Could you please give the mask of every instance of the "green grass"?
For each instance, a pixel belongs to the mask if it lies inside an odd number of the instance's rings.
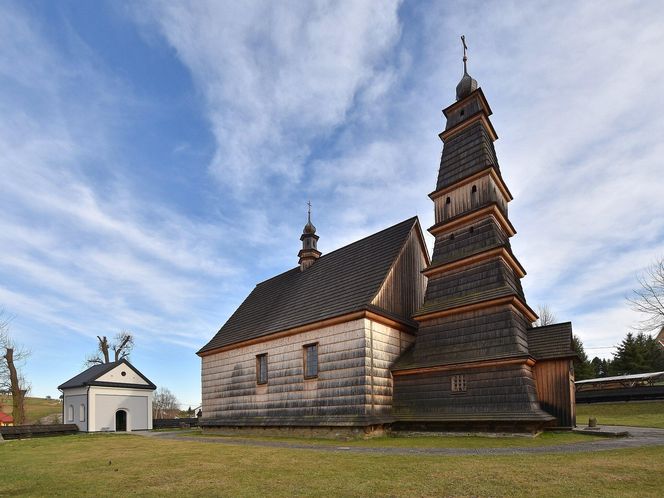
[[[664,428],[664,401],[643,401],[639,402],[633,401],[632,402],[577,404],[577,426],[586,426],[590,417],[596,417],[599,425],[619,425],[643,427],[647,427]]]
[[[58,399],[50,399],[31,397],[25,398],[26,423],[35,423],[41,418],[49,415],[61,413],[61,406]],[[0,406],[2,406],[2,411],[9,414],[12,414],[12,401],[11,396],[0,396]]]
[[[568,496],[661,496],[664,482],[661,464],[664,459],[664,447],[567,454],[496,456],[457,456],[453,457],[401,455],[359,454],[160,440],[138,436],[109,434],[68,436],[0,443],[0,460],[3,464],[0,480],[1,495],[58,496],[123,496],[133,494],[145,496],[357,496]]]
[[[471,436],[387,436],[368,439],[344,440],[265,436],[225,436],[206,433],[202,434],[196,430],[187,436],[199,436],[204,438],[239,439],[245,439],[249,441],[270,441],[290,443],[300,445],[346,447],[362,447],[375,448],[379,447],[402,448],[484,448],[549,446],[591,441],[604,438],[600,436],[591,436],[569,432],[546,432],[536,437],[493,437]]]

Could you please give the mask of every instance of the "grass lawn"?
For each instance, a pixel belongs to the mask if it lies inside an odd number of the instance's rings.
[[[577,404],[577,426],[583,426],[587,424],[589,417],[596,417],[599,425],[622,425],[631,426],[664,428],[664,401],[634,401],[630,402]]]
[[[48,415],[57,414],[61,413],[61,406],[58,399],[51,399],[28,397],[25,400],[26,418],[28,423],[36,423],[39,419]],[[12,410],[12,401],[11,396],[0,396],[0,403],[3,412],[11,414]]]
[[[54,496],[60,495],[121,496],[132,494],[160,496],[166,495],[283,496],[473,496],[661,496],[664,480],[660,465],[664,458],[664,447],[585,453],[543,455],[442,457],[438,456],[398,456],[355,454],[170,441],[129,435],[106,434],[69,436],[7,442],[0,444],[0,459],[3,463],[0,484],[3,496],[19,495]]]
[[[378,447],[417,448],[484,448],[548,446],[591,441],[604,438],[600,436],[591,436],[569,432],[545,432],[536,437],[492,437],[470,436],[414,436],[410,437],[396,436],[377,437],[369,439],[342,440],[286,437],[258,436],[224,436],[207,433],[203,434],[193,430],[191,435],[206,438],[239,439],[286,442],[300,445],[346,447],[366,447],[373,448]]]

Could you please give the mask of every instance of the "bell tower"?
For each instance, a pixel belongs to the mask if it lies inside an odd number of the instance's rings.
[[[302,242],[302,249],[298,252],[300,270],[303,271],[310,267],[320,257],[322,253],[317,250],[317,242],[319,237],[316,233],[316,229],[311,220],[311,203],[309,200],[308,205],[308,222],[304,227],[303,232],[300,238]]]
[[[456,101],[442,111],[446,119],[445,129],[439,136],[444,144],[436,187],[429,196],[434,203],[435,224],[428,230],[435,238],[432,262],[424,272],[428,279],[424,305],[412,316],[420,325],[414,347],[394,364],[394,414],[400,425],[427,424],[447,429],[467,428],[473,430],[536,430],[555,418],[540,409],[532,369],[534,361],[529,352],[527,330],[537,317],[527,304],[520,281],[526,272],[512,252],[509,240],[516,232],[508,218],[508,205],[512,196],[502,177],[493,143],[498,137],[490,119],[492,111],[482,90],[467,71],[467,46],[462,36],[464,73],[456,89]]]

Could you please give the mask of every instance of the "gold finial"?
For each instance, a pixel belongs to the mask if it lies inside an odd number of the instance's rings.
[[[467,46],[465,40],[465,35],[461,35],[461,39],[463,46],[463,56],[464,70],[464,74],[467,74]]]

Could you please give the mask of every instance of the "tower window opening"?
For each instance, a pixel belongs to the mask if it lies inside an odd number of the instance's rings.
[[[448,197],[446,199],[446,204],[450,204],[451,203],[451,199],[452,198]]]
[[[477,186],[475,185],[473,185],[471,191],[471,193],[475,194],[477,191]]]
[[[472,234],[474,231],[474,227],[471,226],[469,230],[470,233]]]
[[[463,108],[460,112],[460,116],[464,116],[464,114],[465,110]]]
[[[450,240],[454,240],[455,236],[453,232],[450,236]]]

